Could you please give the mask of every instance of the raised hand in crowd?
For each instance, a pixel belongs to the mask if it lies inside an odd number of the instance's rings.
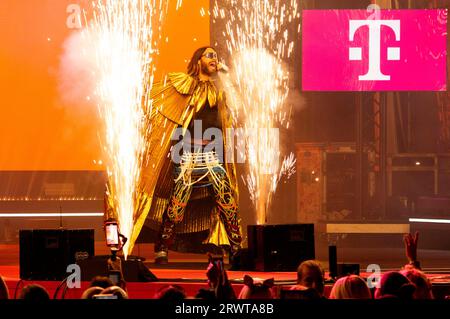
[[[404,241],[405,245],[406,255],[408,259],[408,263],[409,265],[414,267],[415,268],[420,269],[420,264],[418,260],[417,259],[417,247],[419,236],[419,232],[415,232],[414,237],[412,234],[408,234],[404,235]]]

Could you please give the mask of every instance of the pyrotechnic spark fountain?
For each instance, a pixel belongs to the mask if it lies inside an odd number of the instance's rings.
[[[140,177],[142,164],[145,159],[146,138],[149,128],[144,114],[150,114],[151,104],[148,97],[153,81],[153,58],[156,51],[155,33],[160,32],[160,27],[154,30],[155,25],[160,26],[166,9],[162,0],[98,0],[93,2],[93,18],[82,32],[85,45],[83,49],[93,53],[93,73],[99,113],[103,121],[105,132],[100,138],[107,157],[108,193],[120,226],[121,233],[127,238],[131,237],[136,217],[135,196]],[[123,248],[125,258],[132,252],[129,240]]]
[[[278,184],[283,176],[290,177],[294,172],[295,159],[292,153],[280,162],[281,155],[279,144],[278,127],[289,127],[289,111],[285,108],[285,103],[289,90],[289,72],[283,66],[283,59],[289,58],[293,51],[294,44],[289,35],[289,27],[299,19],[299,13],[296,0],[287,1],[251,0],[228,0],[222,9],[216,1],[213,11],[214,18],[226,20],[226,29],[225,34],[228,51],[231,57],[232,73],[229,77],[221,76],[227,87],[232,89],[227,92],[234,121],[243,125],[245,140],[245,149],[240,151],[246,153],[239,155],[245,157],[248,165],[248,173],[244,180],[250,192],[251,199],[255,207],[257,215],[257,223],[262,224],[266,223],[267,212]]]

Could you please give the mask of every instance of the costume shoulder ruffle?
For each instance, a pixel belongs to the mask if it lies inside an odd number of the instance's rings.
[[[168,78],[176,90],[181,94],[192,94],[197,82],[194,78],[185,73],[179,72],[168,73]]]

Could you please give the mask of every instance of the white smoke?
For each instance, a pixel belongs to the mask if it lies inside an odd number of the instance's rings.
[[[89,113],[96,114],[95,89],[97,82],[95,75],[96,64],[94,48],[86,45],[86,33],[82,30],[73,33],[67,38],[63,44],[63,52],[60,58],[59,78],[58,85],[60,97],[64,105],[69,105],[74,107],[76,112],[83,114]]]

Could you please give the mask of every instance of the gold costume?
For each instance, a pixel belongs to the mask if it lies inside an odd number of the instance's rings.
[[[130,242],[130,253],[144,224],[151,229],[156,230],[161,227],[164,213],[168,210],[169,205],[174,205],[176,191],[173,173],[173,165],[170,154],[172,142],[171,138],[176,127],[182,127],[184,133],[197,112],[206,107],[217,107],[223,131],[227,128],[231,128],[231,119],[226,107],[226,102],[223,92],[218,92],[214,84],[210,81],[201,81],[184,73],[169,73],[165,81],[154,83],[150,96],[153,102],[151,111],[147,119],[150,126],[148,137],[149,141],[147,153],[147,161],[143,168],[141,176],[141,187],[136,196],[137,204],[134,227]],[[225,154],[223,167],[226,172],[226,199],[223,194],[217,195],[217,191],[223,191],[214,186],[215,196],[206,188],[200,188],[190,195],[190,202],[196,203],[183,208],[184,223],[176,223],[176,233],[194,233],[209,230],[209,235],[205,242],[217,246],[224,245],[239,247],[241,243],[241,236],[240,221],[237,215],[238,192],[235,167],[233,163],[227,163]],[[227,149],[226,133],[223,133],[224,153]],[[211,207],[211,203],[208,199],[219,204]]]

